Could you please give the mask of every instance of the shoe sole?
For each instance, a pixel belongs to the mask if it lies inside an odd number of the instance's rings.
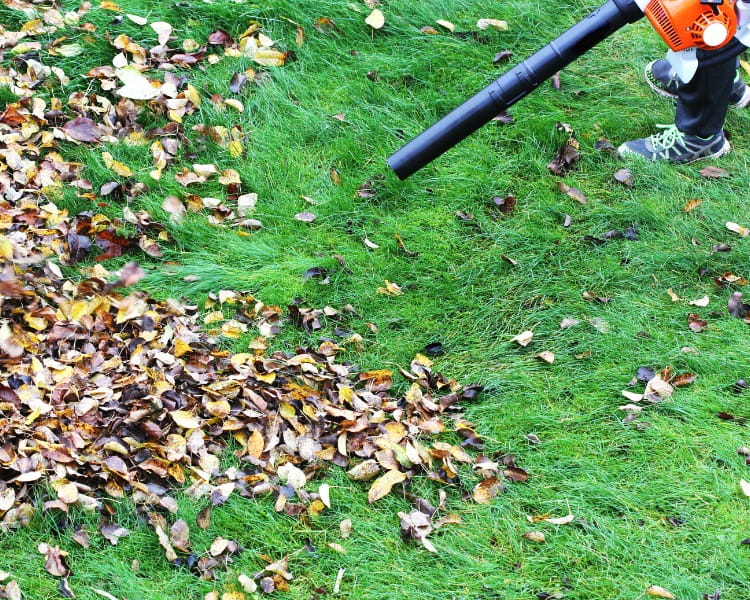
[[[651,76],[652,68],[656,61],[653,61],[646,65],[644,72],[644,76],[647,83],[652,90],[661,96],[665,98],[673,99],[677,99],[677,95],[667,91],[654,82]],[[750,104],[750,97],[748,101]]]
[[[674,100],[678,98],[677,94],[672,93],[659,86],[659,84],[655,83],[651,75],[652,66],[657,61],[653,61],[644,68],[644,77],[647,83],[652,90],[662,97]],[[740,108],[746,108],[750,103],[750,86],[746,86],[742,97],[736,102],[729,104],[732,106]]]

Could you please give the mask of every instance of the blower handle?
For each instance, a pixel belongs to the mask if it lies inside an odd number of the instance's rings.
[[[388,164],[400,179],[405,179],[426,165],[534,90],[542,83],[596,45],[627,24],[638,20],[645,15],[635,0],[608,0],[606,3],[527,59],[520,63],[391,155],[387,160]]]

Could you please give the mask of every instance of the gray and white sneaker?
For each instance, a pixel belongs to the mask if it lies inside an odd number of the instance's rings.
[[[648,64],[645,69],[645,78],[649,86],[657,93],[665,97],[672,98],[677,98],[677,92],[681,83],[670,63],[665,59],[659,59]],[[750,87],[747,86],[738,71],[736,74],[730,99],[730,104],[742,108],[747,107],[750,103]]]
[[[651,136],[630,141],[623,144],[617,149],[622,156],[641,156],[650,161],[665,161],[685,164],[707,158],[716,158],[726,154],[732,149],[722,131],[708,138],[703,138],[681,132],[675,125],[656,125],[664,131]]]

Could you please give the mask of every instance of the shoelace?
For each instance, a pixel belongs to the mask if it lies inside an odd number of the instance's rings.
[[[653,146],[655,152],[665,151],[669,150],[678,144],[685,146],[685,134],[678,129],[676,125],[672,124],[657,124],[656,128],[665,130],[663,132],[656,134],[651,137]]]

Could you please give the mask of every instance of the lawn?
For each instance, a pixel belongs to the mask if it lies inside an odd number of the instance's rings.
[[[594,9],[598,3],[478,0],[286,1],[96,2],[92,4],[8,1],[0,9],[0,95],[7,108],[24,96],[60,102],[59,115],[44,114],[55,136],[22,155],[34,163],[51,150],[81,168],[75,178],[27,192],[37,206],[55,205],[78,233],[38,247],[70,283],[98,276],[111,281],[128,262],[140,264],[142,278],[116,293],[140,292],[162,312],[170,300],[195,307],[196,322],[222,357],[284,353],[289,357],[331,342],[339,347],[335,361],[353,373],[392,372],[391,394],[404,409],[414,388],[413,359],[472,391],[443,420],[468,420],[484,443],[460,447],[499,466],[498,485],[487,497],[477,493],[481,469],[464,462],[442,483],[416,467],[384,497],[369,502],[372,483],[354,480],[328,460],[306,470],[306,484],[281,491],[305,510],[284,510],[275,471],[266,470],[274,491],[251,498],[237,492],[215,503],[195,493],[193,469],[161,508],[123,494],[92,493],[104,508],[45,505],[61,496],[54,472],[23,486],[32,510],[21,527],[9,525],[6,489],[20,489],[9,456],[19,436],[7,424],[21,367],[8,334],[1,337],[0,471],[9,487],[0,487],[0,597],[140,600],[276,598],[311,599],[633,600],[650,596],[694,600],[746,600],[750,569],[750,501],[740,482],[750,479],[746,458],[750,364],[749,324],[728,311],[729,296],[744,289],[750,272],[749,212],[750,113],[732,107],[725,123],[734,151],[718,160],[677,167],[622,159],[606,149],[672,122],[674,104],[653,94],[642,78],[643,65],[664,53],[664,45],[644,20],[615,34],[510,110],[511,122],[494,121],[409,179],[399,182],[384,162],[390,153]],[[26,268],[8,249],[22,243],[8,224],[19,199],[7,193],[0,212],[2,281]],[[190,548],[171,563],[157,536],[154,513],[190,528]],[[69,125],[78,115],[106,115],[130,77],[132,109],[116,115],[128,130]],[[427,546],[400,533],[400,522],[425,501],[435,507]],[[247,436],[226,435],[219,472],[247,468]],[[217,537],[239,545],[209,577],[192,563],[209,556]],[[26,74],[30,60],[58,69],[23,90],[7,78],[9,69]],[[561,176],[547,166],[571,137],[581,157]],[[15,126],[7,111],[0,121],[2,174],[16,171],[7,149]],[[91,71],[112,62],[166,67],[111,75]],[[64,550],[66,567],[53,574],[39,544]],[[174,83],[183,94],[168,102],[142,78]],[[93,219],[112,245],[82,246]],[[2,327],[22,315],[3,290]],[[435,439],[455,450],[463,439],[452,425]],[[508,27],[478,27],[481,19],[504,20]],[[270,308],[266,322],[253,312],[256,301]],[[38,241],[55,237],[40,225],[32,232]],[[323,485],[331,499],[312,509]],[[248,39],[266,53],[252,58]],[[233,314],[239,297],[245,321]],[[92,298],[114,292],[96,286]],[[412,439],[434,443],[423,431]]]

